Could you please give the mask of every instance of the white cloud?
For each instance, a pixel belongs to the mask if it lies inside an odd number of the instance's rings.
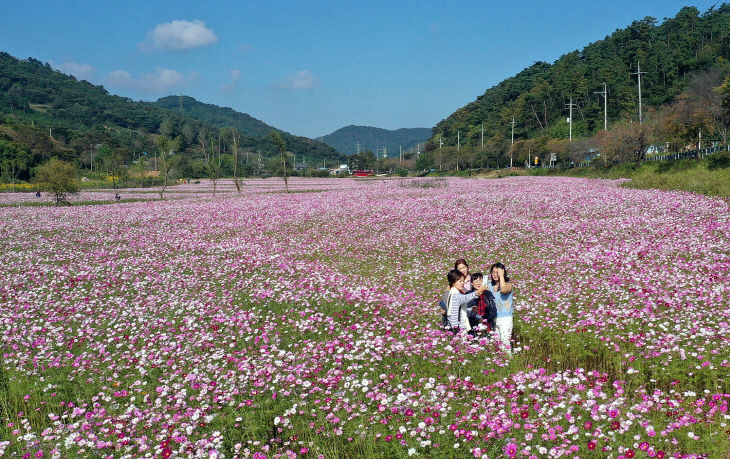
[[[183,51],[210,45],[216,43],[218,39],[216,35],[211,29],[207,28],[204,22],[197,20],[192,21],[182,20],[174,20],[174,21],[157,25],[152,31],[147,33],[145,41],[140,44],[140,49],[145,52],[158,51]]]
[[[84,64],[80,64],[72,62],[68,62],[58,65],[53,65],[56,69],[62,72],[73,76],[80,80],[87,80],[95,74],[96,70],[93,66]]]
[[[317,81],[309,70],[300,70],[286,77],[287,78],[276,85],[279,89],[290,91],[303,91],[312,89],[316,85]]]
[[[119,87],[144,92],[164,92],[184,87],[191,81],[196,78],[196,74],[190,74],[186,77],[181,73],[175,70],[160,68],[156,68],[154,73],[143,75],[139,77],[135,77],[123,70],[116,70],[109,73],[106,78],[106,83],[111,86]]]
[[[221,90],[225,93],[229,94],[235,92],[238,86],[239,81],[242,74],[242,72],[236,69],[230,71],[230,81],[221,85]]]

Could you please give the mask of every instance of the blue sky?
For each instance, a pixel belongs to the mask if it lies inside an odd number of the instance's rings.
[[[317,137],[351,124],[394,129],[406,127],[431,127],[499,82],[539,60],[550,62],[649,15],[661,20],[675,15],[683,6],[694,5],[703,13],[717,1],[547,1],[529,0],[501,1],[278,1],[40,1],[30,2],[0,0],[0,50],[19,58],[32,57],[51,64],[54,68],[106,87],[110,93],[138,100],[153,100],[166,95],[183,93],[207,103],[230,107],[297,135]]]

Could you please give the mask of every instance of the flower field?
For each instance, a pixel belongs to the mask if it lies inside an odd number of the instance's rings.
[[[393,457],[728,457],[730,444],[730,211],[728,201],[687,193],[624,189],[617,181],[538,177],[514,177],[500,180],[432,179],[293,179],[287,195],[279,179],[245,181],[240,194],[229,181],[219,183],[215,197],[209,184],[171,186],[168,199],[90,206],[0,208],[0,353],[0,457],[213,457]],[[445,275],[456,258],[466,258],[474,272],[501,260],[515,283],[514,355],[509,359],[492,338],[454,337],[439,330],[436,297],[447,288]],[[0,195],[0,204],[18,198]]]

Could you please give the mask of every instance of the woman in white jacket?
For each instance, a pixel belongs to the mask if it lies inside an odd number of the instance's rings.
[[[479,289],[468,294],[464,294],[464,287],[465,277],[463,273],[456,269],[452,269],[447,275],[450,289],[444,296],[444,302],[447,306],[447,313],[449,324],[453,333],[456,334],[462,329],[468,332],[471,329],[467,315],[467,306],[469,302],[484,293],[488,288],[486,284]]]

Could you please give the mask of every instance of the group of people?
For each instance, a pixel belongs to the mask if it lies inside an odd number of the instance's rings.
[[[479,333],[491,334],[492,331],[496,331],[505,350],[511,354],[511,347],[510,343],[513,325],[513,287],[505,267],[502,263],[496,263],[491,266],[486,277],[480,272],[471,273],[467,262],[463,259],[458,259],[447,275],[449,290],[445,292],[440,302],[443,327],[455,334],[463,332],[475,335]]]

